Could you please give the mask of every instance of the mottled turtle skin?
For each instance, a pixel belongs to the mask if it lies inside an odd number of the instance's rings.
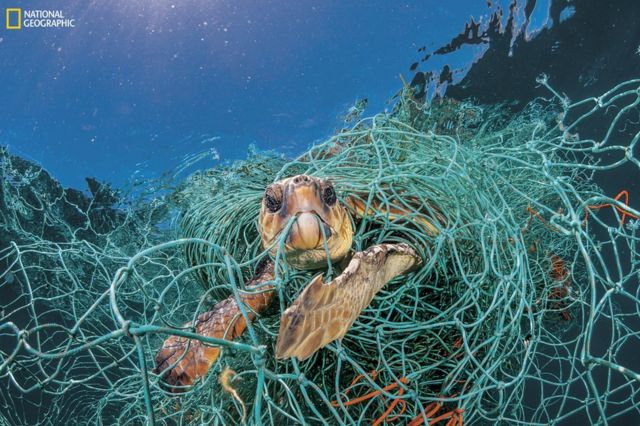
[[[352,253],[353,223],[377,207],[371,204],[368,210],[360,197],[347,197],[343,204],[338,198],[331,180],[304,175],[299,175],[284,179],[268,186],[265,191],[258,221],[262,245],[273,256],[284,241],[284,259],[292,268],[319,271],[294,302],[282,315],[274,356],[279,359],[294,357],[304,360],[329,343],[343,337],[360,314],[369,304],[377,292],[390,280],[413,269],[421,263],[421,259],[409,245],[403,243],[374,245],[361,252]],[[194,340],[171,335],[157,354],[155,373],[160,374],[175,392],[204,377],[218,357],[221,349]],[[242,334],[247,325],[234,296],[218,303],[210,310],[200,315],[193,326],[197,334],[231,340]],[[246,309],[250,321],[267,308],[276,297],[274,287],[268,282],[274,280],[274,265],[270,259],[257,268],[255,277],[245,285],[248,292],[242,292],[240,298]],[[329,262],[345,266],[338,277],[327,283],[323,282],[322,270],[326,269]],[[420,225],[429,234],[436,234],[441,217],[435,217],[433,221],[419,219]],[[385,211],[391,219],[408,213],[400,210]],[[259,285],[261,290],[253,293],[249,291]]]

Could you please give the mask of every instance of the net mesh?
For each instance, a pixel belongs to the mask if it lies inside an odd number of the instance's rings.
[[[444,99],[427,104],[416,103],[406,87],[393,112],[363,119],[292,161],[270,152],[250,152],[247,160],[194,173],[182,180],[170,174],[160,181],[140,183],[134,191],[123,193],[95,184],[90,198],[54,184],[44,171],[2,151],[0,195],[4,249],[1,253],[0,291],[3,296],[0,327],[0,421],[7,424],[54,423],[176,424],[183,422],[238,424],[246,405],[248,423],[441,424],[553,423],[569,418],[606,423],[622,416],[640,415],[637,403],[640,384],[633,351],[639,344],[639,211],[628,206],[628,191],[609,193],[596,183],[600,174],[625,172],[638,177],[640,80],[627,81],[600,96],[573,103],[556,93],[542,76],[538,82],[552,93],[549,99],[538,99],[516,115],[503,106],[490,107]],[[257,218],[264,187],[278,179],[301,173],[332,179],[342,200],[348,195],[381,202],[376,211],[355,223],[354,249],[359,251],[380,242],[407,242],[425,259],[419,270],[393,280],[377,295],[340,343],[334,342],[304,362],[275,360],[273,355],[280,315],[315,274],[277,263],[275,285],[279,300],[249,326],[241,339],[231,342],[205,338],[183,326],[223,298],[242,290],[265,253],[260,245]],[[169,393],[153,370],[156,353],[171,333],[222,346],[223,351],[205,379],[179,395]],[[416,223],[435,205],[447,220],[437,236],[426,235]],[[231,389],[220,384],[219,375],[227,367],[232,368]],[[409,212],[401,217],[389,216],[391,207]]]

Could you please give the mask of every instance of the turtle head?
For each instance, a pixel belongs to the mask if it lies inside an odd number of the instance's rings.
[[[327,252],[324,246],[325,237],[329,256],[332,262],[339,261],[348,253],[352,243],[353,229],[349,215],[337,199],[336,192],[331,181],[305,175],[298,175],[277,182],[267,187],[262,202],[259,220],[259,227],[263,246],[270,249],[273,256],[277,252],[279,240],[287,230],[289,221],[295,217],[295,221],[284,238],[284,248],[287,262],[298,269],[312,269],[325,267],[327,263]]]

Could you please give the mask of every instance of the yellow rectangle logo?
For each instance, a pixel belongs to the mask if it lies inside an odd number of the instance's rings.
[[[21,29],[22,21],[22,8],[6,8],[6,28],[10,30],[17,30]]]

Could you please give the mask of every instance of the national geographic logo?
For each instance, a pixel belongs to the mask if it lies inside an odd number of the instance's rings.
[[[22,21],[22,9],[18,8],[6,8],[6,28],[9,30],[17,30],[21,29]]]
[[[75,28],[75,19],[66,17],[62,10],[44,10],[36,9],[30,10],[18,8],[6,8],[6,29],[11,30],[42,28]]]

